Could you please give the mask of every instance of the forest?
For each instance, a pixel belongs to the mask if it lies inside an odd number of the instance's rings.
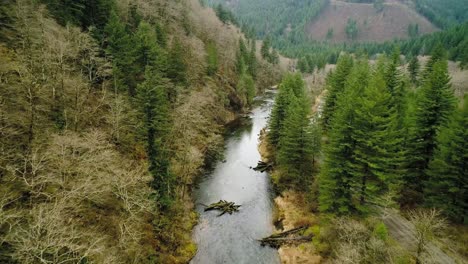
[[[337,263],[396,263],[391,259],[400,259],[401,263],[411,263],[411,254],[417,263],[436,262],[424,246],[419,247],[414,251],[396,247],[388,237],[388,228],[378,215],[390,208],[399,208],[409,214],[410,221],[422,235],[415,240],[422,245],[435,238],[447,224],[466,224],[468,214],[467,193],[468,189],[467,172],[467,97],[457,98],[452,90],[447,65],[447,53],[440,43],[433,50],[429,61],[422,67],[417,58],[410,62],[407,69],[403,68],[399,49],[395,48],[391,55],[380,55],[372,66],[365,54],[358,56],[343,54],[339,57],[335,70],[329,72],[326,78],[326,94],[321,115],[311,118],[311,103],[300,74],[289,75],[282,80],[269,123],[268,140],[269,149],[267,157],[274,162],[273,182],[283,191],[295,190],[305,196],[304,204],[321,219],[310,230],[316,250],[323,256],[328,256]],[[313,221],[313,216],[301,218],[301,223]],[[414,208],[433,208],[438,211],[419,211]],[[449,222],[440,222],[443,218]]]
[[[435,263],[464,263],[468,257],[468,163],[468,102],[466,83],[468,60],[467,0],[413,0],[404,3],[439,28],[436,32],[422,36],[418,23],[408,24],[408,38],[382,42],[355,43],[363,24],[348,17],[345,30],[349,43],[311,40],[305,30],[333,0],[248,0],[135,0],[3,0],[0,5],[0,263],[16,264],[121,263],[202,263],[195,256],[230,256],[222,261],[236,263]],[[384,17],[387,1],[346,1],[363,4]],[[211,178],[220,187],[213,191],[200,183]],[[214,244],[201,248],[203,235],[210,235]],[[203,197],[214,203],[201,204],[197,198]],[[328,39],[338,32],[328,28]],[[262,243],[273,239],[274,248]],[[227,178],[214,178],[221,171]],[[245,215],[259,209],[259,215]],[[241,142],[251,148],[241,150]]]
[[[187,263],[197,249],[191,238],[191,231],[197,221],[190,195],[195,178],[209,168],[222,154],[224,126],[247,109],[258,92],[276,82],[282,71],[258,55],[253,40],[246,37],[228,21],[220,21],[213,10],[201,6],[198,1],[127,1],[107,0],[84,1],[50,0],[2,1],[0,8],[0,263]]]

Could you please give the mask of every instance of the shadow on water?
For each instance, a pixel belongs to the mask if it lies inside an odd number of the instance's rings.
[[[269,174],[253,171],[250,167],[254,166],[260,158],[257,147],[259,133],[267,124],[267,119],[270,114],[274,93],[270,92],[263,96],[256,98],[252,112],[247,116],[239,119],[229,124],[226,135],[224,154],[224,159],[215,163],[213,170],[198,179],[197,185],[194,191],[194,198],[197,204],[196,208],[200,215],[199,224],[195,227],[193,236],[199,248],[196,255],[190,263],[197,264],[207,264],[230,263],[243,264],[258,263],[273,264],[280,263],[277,250],[267,247],[261,247],[257,240],[273,232],[272,217],[273,200]],[[218,217],[219,212],[204,212],[202,204],[208,204],[219,201],[221,199],[234,202],[242,205],[240,212],[230,215],[228,214]]]

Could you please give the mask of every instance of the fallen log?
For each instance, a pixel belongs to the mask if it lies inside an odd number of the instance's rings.
[[[280,233],[274,234],[268,237],[269,238],[274,238],[285,237],[291,234],[297,233],[301,231],[305,230],[309,227],[307,226],[299,226],[301,227],[294,228]]]
[[[262,172],[262,173],[272,168],[273,166],[274,165],[270,163],[266,163],[262,161],[259,161],[256,167],[252,168],[253,170]]]
[[[294,234],[300,233],[308,228],[308,226],[302,226],[296,228],[279,233],[275,234],[273,234],[260,240],[258,240],[261,244],[263,246],[267,245],[272,247],[274,248],[278,248],[282,245],[287,244],[291,244],[305,242],[310,241],[312,237],[311,235],[307,236],[294,236]]]
[[[233,202],[228,202],[224,200],[220,200],[220,201],[211,204],[204,209],[204,211],[218,210],[223,212],[217,216],[221,216],[225,214],[226,213],[232,214],[234,212],[238,212],[241,205],[237,205]]]
[[[312,237],[311,235],[307,236],[289,237],[269,238],[265,238],[261,240],[260,241],[262,246],[263,246],[267,245],[274,248],[278,248],[283,245],[288,244],[293,244],[298,243],[307,242],[311,241]]]

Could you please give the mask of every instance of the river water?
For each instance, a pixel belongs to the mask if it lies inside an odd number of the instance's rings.
[[[212,172],[201,178],[194,193],[197,206],[197,210],[200,214],[199,224],[195,227],[193,237],[198,246],[197,255],[192,259],[191,264],[220,264],[224,263],[235,264],[275,264],[280,262],[277,250],[267,247],[262,247],[256,240],[271,234],[273,230],[272,217],[273,198],[268,174],[254,171],[248,167],[254,167],[261,158],[257,148],[260,130],[265,127],[272,107],[274,95],[274,91],[267,91],[265,95],[256,99],[256,104],[248,119],[244,120],[243,124],[233,129],[227,137],[225,153],[225,161],[221,161],[217,164]],[[204,212],[202,204],[208,205],[221,199],[234,202],[241,205],[240,211],[231,215],[227,214],[218,217],[219,211]]]

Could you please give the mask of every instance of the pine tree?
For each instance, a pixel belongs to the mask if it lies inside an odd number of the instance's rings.
[[[431,207],[435,207],[441,209],[448,216],[452,219],[458,222],[463,223],[468,220],[468,184],[468,129],[468,97],[465,97],[463,107],[455,112],[448,126],[442,130],[438,138],[438,147],[432,161],[431,161],[427,172],[428,176],[425,186],[425,190],[426,204]]]
[[[336,108],[336,102],[339,95],[343,92],[345,85],[346,80],[348,76],[351,71],[353,64],[352,58],[348,55],[342,55],[339,59],[336,69],[333,73],[328,79],[327,88],[328,89],[325,103],[323,113],[323,119],[324,129],[328,129],[330,126],[330,122]]]
[[[256,93],[255,83],[252,77],[248,74],[244,72],[240,77],[239,80],[237,87],[237,91],[242,97],[244,106],[245,105],[251,105],[253,101],[254,97]]]
[[[206,44],[206,48],[207,56],[206,58],[207,62],[207,74],[211,76],[215,74],[217,72],[218,68],[218,57],[216,45],[214,42],[210,41]]]
[[[420,66],[419,61],[417,56],[413,56],[410,61],[408,66],[408,70],[410,74],[411,81],[413,84],[417,84],[418,82],[418,78]]]
[[[261,54],[263,59],[268,60],[269,60],[270,55],[271,41],[270,37],[266,37],[263,41],[261,48]]]
[[[107,40],[107,45],[106,52],[110,54],[112,58],[113,67],[114,83],[116,90],[122,90],[126,89],[131,96],[135,96],[135,85],[133,77],[134,75],[134,67],[133,67],[135,60],[133,47],[131,37],[126,31],[124,23],[121,22],[117,14],[113,11],[110,16],[109,21],[105,28],[105,33]]]
[[[256,79],[257,75],[257,66],[256,49],[256,45],[255,40],[251,40],[251,46],[249,56],[248,54],[249,60],[248,70],[250,75],[255,79]]]
[[[423,82],[423,87],[420,89],[416,104],[416,110],[414,114],[414,131],[410,140],[409,153],[409,158],[407,168],[407,172],[404,176],[404,182],[401,192],[401,202],[404,204],[413,204],[422,202],[423,182],[426,177],[425,172],[431,159],[433,158],[434,151],[437,143],[436,138],[440,128],[446,124],[448,118],[454,107],[454,98],[450,83],[450,78],[448,72],[447,61],[436,61],[431,68],[431,74],[426,76],[426,78]]]
[[[136,100],[137,104],[140,108],[143,122],[142,129],[142,133],[145,138],[149,164],[149,170],[153,177],[153,181],[151,182],[151,186],[157,193],[160,204],[166,207],[170,205],[174,196],[174,175],[170,172],[169,165],[169,159],[170,155],[167,143],[167,139],[170,127],[169,112],[169,105],[168,94],[166,89],[169,85],[169,80],[163,78],[161,73],[158,70],[148,66],[145,72],[145,80],[142,84],[138,85]]]
[[[274,104],[268,124],[269,129],[268,138],[269,142],[275,147],[277,147],[280,139],[280,134],[283,128],[285,118],[287,109],[291,101],[291,97],[294,96],[293,88],[291,83],[295,83],[293,74],[287,74],[279,86],[279,91]]]
[[[178,39],[175,39],[169,52],[168,65],[167,75],[171,80],[171,81],[177,85],[184,86],[184,87],[188,85],[187,74],[187,66],[185,60],[185,56],[186,56],[184,48]]]
[[[311,120],[308,118],[310,106],[304,91],[304,86],[302,86],[302,93],[297,96],[295,95],[291,96],[291,101],[286,110],[286,117],[284,121],[284,125],[280,133],[280,137],[278,149],[278,162],[281,168],[283,168],[283,172],[280,178],[280,182],[287,184],[292,184],[296,187],[303,189],[310,184],[310,177],[312,170],[313,160],[314,140],[311,128]]]
[[[354,151],[356,144],[353,134],[355,129],[355,115],[354,110],[358,101],[359,96],[367,85],[369,71],[367,63],[359,62],[352,70],[347,79],[341,80],[346,83],[343,91],[337,95],[336,108],[336,112],[332,117],[330,124],[329,138],[329,142],[325,149],[325,158],[319,179],[319,209],[323,212],[343,214],[347,214],[352,212],[356,209],[356,205],[352,202],[353,194],[352,188],[353,182],[354,161],[355,163]]]
[[[354,107],[355,120],[353,124],[352,138],[355,143],[353,154],[354,160],[351,173],[353,178],[351,182],[351,186],[355,193],[353,194],[359,202],[355,207],[361,212],[366,212],[370,201],[374,202],[379,195],[388,189],[388,185],[397,162],[395,158],[394,145],[399,144],[395,134],[396,112],[393,105],[392,95],[386,84],[384,76],[381,72],[376,71],[371,78],[367,87],[365,87],[361,97]]]

